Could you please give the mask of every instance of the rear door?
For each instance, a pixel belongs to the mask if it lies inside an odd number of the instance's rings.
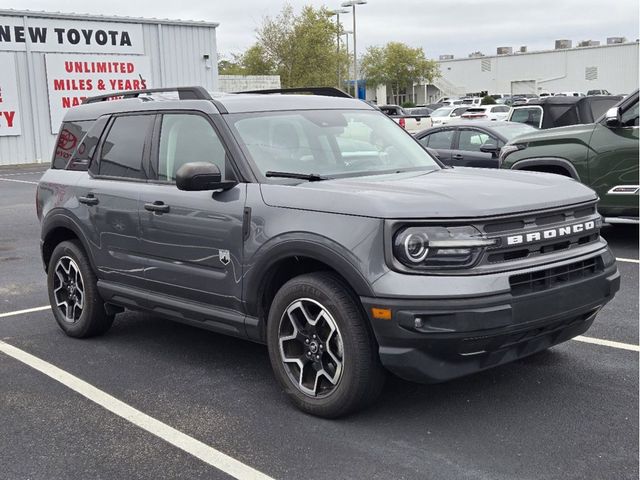
[[[142,244],[149,267],[145,277],[149,289],[167,299],[179,302],[186,308],[206,308],[215,316],[216,309],[241,310],[243,238],[243,220],[246,195],[246,183],[240,183],[227,191],[179,191],[175,184],[176,173],[183,164],[190,162],[211,162],[217,165],[227,181],[237,177],[229,155],[210,118],[196,113],[178,112],[161,114],[156,122],[152,157],[153,181],[149,183],[141,194],[140,220]],[[236,320],[229,320],[229,328],[238,328]]]
[[[451,153],[451,165],[456,166],[491,168],[497,168],[498,164],[497,153],[487,153],[480,150],[484,147],[494,146],[496,152],[498,151],[502,143],[494,136],[484,131],[475,128],[467,127],[458,127],[457,134],[455,139],[454,148]]]
[[[76,194],[79,207],[79,220],[84,223],[84,231],[88,238],[93,259],[101,280],[129,287],[142,287],[144,283],[144,270],[146,266],[141,251],[138,211],[139,195],[148,178],[148,159],[151,129],[155,118],[155,114],[118,115],[110,119],[89,168],[90,175],[81,178],[76,186]]]
[[[447,165],[451,165],[452,148],[454,137],[455,128],[442,128],[428,134],[420,138],[419,140],[422,145],[436,151],[440,160]]]

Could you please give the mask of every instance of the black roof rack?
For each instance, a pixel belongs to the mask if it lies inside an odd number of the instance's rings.
[[[335,87],[294,87],[296,88],[274,89],[270,89],[234,92],[238,94],[281,94],[304,93],[309,93],[314,95],[347,98],[353,98],[351,95]]]
[[[211,100],[213,99],[206,89],[200,86],[194,86],[190,87],[157,88],[116,92],[107,94],[89,97],[82,102],[85,104],[101,102],[114,97],[122,97],[123,99],[136,98],[140,95],[147,94],[169,92],[177,92],[180,100],[192,100],[196,99]]]

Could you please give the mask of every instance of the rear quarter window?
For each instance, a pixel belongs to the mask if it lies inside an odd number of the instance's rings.
[[[72,157],[76,152],[81,143],[94,121],[89,119],[88,121],[67,122],[63,122],[58,135],[51,166],[52,169],[65,169]]]

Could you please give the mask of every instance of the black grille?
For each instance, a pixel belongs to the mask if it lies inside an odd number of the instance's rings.
[[[566,283],[573,282],[587,278],[603,271],[604,267],[603,263],[600,257],[596,257],[590,259],[544,270],[511,276],[510,279],[511,293],[514,295],[520,295],[547,290]]]
[[[481,260],[481,264],[494,264],[520,260],[535,256],[549,254],[598,241],[599,235],[600,218],[596,210],[595,203],[568,208],[553,209],[545,211],[496,219],[479,226],[489,238],[497,238],[497,244],[489,248]],[[551,238],[536,242],[524,242],[507,246],[506,239],[511,236],[525,235],[529,233],[561,228],[582,223],[594,221],[597,229],[584,232],[577,232],[569,234],[557,235]]]

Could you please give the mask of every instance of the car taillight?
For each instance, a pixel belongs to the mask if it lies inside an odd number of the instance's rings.
[[[400,118],[399,120],[399,124],[402,128],[406,128],[406,122],[404,118]]]

